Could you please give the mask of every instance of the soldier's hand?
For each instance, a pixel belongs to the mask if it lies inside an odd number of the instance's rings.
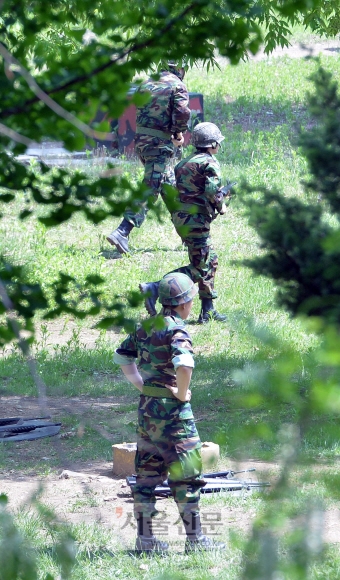
[[[174,394],[177,399],[178,397],[178,391],[179,391],[178,387],[175,387],[166,385],[166,389],[167,388]],[[178,399],[184,402],[189,402],[191,399],[191,390],[189,389],[188,388],[185,397],[185,399]]]
[[[180,132],[173,135],[172,136],[172,141],[175,147],[179,147],[183,145],[184,143],[184,138],[182,132]]]
[[[223,203],[221,209],[219,213],[222,215],[224,215],[227,211],[227,207],[225,203]]]

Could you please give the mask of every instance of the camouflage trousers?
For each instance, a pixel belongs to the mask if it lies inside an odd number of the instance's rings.
[[[124,215],[125,219],[138,228],[143,224],[150,206],[153,203],[157,200],[159,194],[163,195],[162,187],[163,183],[167,183],[175,187],[175,178],[173,165],[174,151],[169,147],[152,147],[138,146],[137,143],[135,149],[144,167],[144,183],[150,191],[148,200],[140,203],[140,210],[137,214],[127,209]]]
[[[193,282],[198,284],[200,300],[205,298],[212,299],[217,298],[217,293],[214,288],[214,284],[215,276],[218,264],[218,257],[212,245],[210,235],[210,226],[211,220],[209,216],[198,213],[196,214],[190,214],[181,211],[172,213],[172,220],[177,232],[180,236],[184,244],[187,246],[190,263],[186,266],[181,267],[173,271],[183,273],[190,277]]]
[[[173,399],[158,399],[142,395],[139,409],[137,433],[137,450],[135,462],[136,476],[136,484],[133,489],[135,518],[151,518],[157,513],[155,509],[155,487],[167,479],[174,499],[181,515],[189,513],[198,512],[198,506],[200,490],[204,483],[200,476],[202,469],[201,455],[200,453],[201,443],[192,414],[190,404],[177,402]],[[178,409],[183,407],[190,410],[191,418],[181,418],[178,413]],[[145,415],[142,407],[146,405],[152,408],[152,416]]]

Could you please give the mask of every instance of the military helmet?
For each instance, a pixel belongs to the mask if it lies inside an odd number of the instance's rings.
[[[186,71],[188,67],[188,63],[185,57],[178,59],[169,59],[165,61],[162,62],[160,68],[163,69],[168,70],[182,80],[183,80]]]
[[[167,62],[168,67],[178,68],[182,68],[185,69],[188,67],[188,63],[186,58],[184,56],[183,58],[177,59],[168,59]]]
[[[164,306],[176,306],[191,301],[197,293],[198,290],[192,280],[186,275],[182,273],[175,272],[166,275],[160,282],[159,289],[159,302]]]
[[[203,122],[196,125],[192,133],[191,141],[194,146],[198,148],[202,148],[215,147],[217,142],[218,145],[225,139],[218,127],[214,123],[208,122]]]

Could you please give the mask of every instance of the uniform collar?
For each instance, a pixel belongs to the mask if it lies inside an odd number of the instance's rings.
[[[179,314],[178,313],[178,312],[172,309],[171,306],[163,306],[161,313],[162,314],[165,316],[171,316],[180,320],[183,321],[183,320]]]
[[[195,154],[204,154],[208,155],[212,157],[214,157],[212,153],[206,150],[203,151],[203,150],[196,149]]]

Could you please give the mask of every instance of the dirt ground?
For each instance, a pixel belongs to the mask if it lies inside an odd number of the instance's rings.
[[[123,547],[131,547],[135,534],[132,497],[125,479],[113,475],[113,462],[92,461],[79,462],[71,464],[60,449],[58,438],[50,438],[51,445],[48,452],[41,445],[42,440],[7,443],[12,446],[9,462],[5,469],[0,473],[0,493],[4,493],[9,497],[9,510],[27,509],[30,499],[42,484],[41,501],[52,508],[60,519],[72,523],[98,523],[111,529],[114,534],[120,538]],[[206,531],[213,535],[232,527],[246,531],[250,528],[253,514],[247,512],[244,505],[246,492],[239,496],[239,505],[229,509],[225,505],[202,506],[203,521],[206,522]],[[52,420],[56,421],[68,411],[79,417],[85,417],[97,410],[108,409],[115,405],[119,406],[122,398],[110,397],[95,399],[78,397],[66,398],[47,397],[46,406]],[[178,523],[178,512],[172,499],[160,499],[156,502],[159,513],[159,534],[163,534],[174,543],[183,543],[182,530]],[[38,399],[31,397],[9,396],[1,398],[1,415],[8,417],[37,417],[42,415]],[[31,458],[48,461],[52,455],[60,455],[60,467],[54,475],[41,476],[12,469],[12,461],[29,462]],[[276,477],[279,470],[279,465],[250,461],[240,464],[230,463],[218,469],[244,469],[255,468],[257,472],[247,475],[246,479],[250,481],[268,481]],[[64,438],[65,430],[62,426],[60,436]],[[48,453],[48,457],[44,457],[42,453]]]
[[[131,548],[135,535],[132,495],[125,479],[113,475],[113,462],[98,461],[70,463],[59,449],[60,438],[49,438],[55,444],[50,446],[49,455],[60,454],[60,467],[56,473],[43,476],[11,469],[14,459],[10,459],[8,465],[0,474],[0,493],[5,493],[9,499],[9,509],[14,512],[19,509],[33,509],[28,507],[29,500],[42,485],[41,501],[53,509],[57,516],[63,521],[74,523],[96,523],[111,529],[113,534],[119,539],[123,548]],[[212,506],[202,501],[202,518],[206,533],[212,535],[227,534],[232,530],[245,534],[249,533],[255,514],[254,510],[250,509],[246,491],[237,495],[231,507],[226,505],[222,499]],[[50,397],[47,401],[47,406],[52,419],[56,420],[70,410],[76,415],[85,416],[95,409],[105,409],[120,404],[116,397],[107,397],[102,399],[76,398],[67,399]],[[172,499],[158,499],[156,508],[160,513],[156,525],[159,535],[163,535],[174,544],[182,546],[184,541],[183,531],[178,521],[178,512]],[[238,463],[226,461],[217,468],[238,470],[255,468],[256,472],[238,476],[242,479],[274,483],[280,472],[279,463],[267,463],[251,459]],[[30,397],[1,397],[1,415],[8,417],[15,416],[31,417],[39,416],[40,411],[38,399]],[[48,461],[50,457],[44,457],[40,439],[35,441],[13,442],[12,456],[21,460],[33,457]],[[340,543],[340,509],[328,509],[324,515],[324,541],[328,543]],[[60,435],[64,437],[63,427]]]

